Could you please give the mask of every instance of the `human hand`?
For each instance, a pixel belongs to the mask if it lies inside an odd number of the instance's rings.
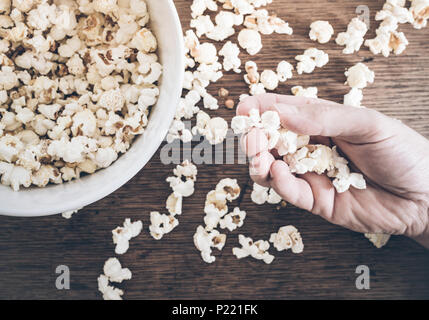
[[[337,145],[341,151],[365,177],[368,187],[364,190],[351,189],[343,193],[337,193],[328,176],[311,173],[296,176],[291,173],[286,162],[275,158],[260,141],[264,139],[262,131],[253,128],[242,140],[242,146],[249,156],[255,155],[250,162],[252,180],[261,185],[272,187],[285,201],[320,216],[333,223],[361,233],[380,233],[409,236],[429,248],[429,141],[407,126],[372,109],[350,107],[324,100],[271,94],[245,98],[237,107],[237,115],[247,115],[252,108],[258,108],[261,114],[268,110],[276,110],[279,114],[283,126],[297,133],[310,136],[319,143]]]

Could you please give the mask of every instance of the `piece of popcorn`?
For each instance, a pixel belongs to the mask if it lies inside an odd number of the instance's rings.
[[[272,188],[269,190],[267,202],[270,204],[279,204],[283,200],[279,194]]]
[[[172,143],[174,140],[179,139],[183,141],[185,143],[192,141],[192,134],[190,130],[186,128],[184,123],[180,120],[175,119],[172,123],[169,129],[166,139],[168,143]]]
[[[122,296],[124,293],[123,291],[110,285],[109,286],[109,281],[108,277],[104,275],[100,275],[97,280],[98,282],[98,290],[102,293],[104,301],[105,300],[122,300]]]
[[[109,258],[105,263],[103,268],[104,274],[108,279],[109,281],[114,282],[122,283],[123,280],[130,280],[132,276],[132,275],[131,271],[127,268],[122,268],[121,264],[117,258]]]
[[[249,91],[250,95],[254,96],[259,95],[266,93],[266,91],[264,85],[262,83],[258,83],[256,84],[251,84],[249,87]]]
[[[221,229],[227,229],[231,232],[240,227],[244,224],[244,220],[246,217],[246,213],[245,211],[241,211],[237,206],[234,210],[226,215],[221,219],[220,218],[219,224]]]
[[[245,15],[253,13],[255,9],[251,2],[247,0],[229,0],[229,4],[234,10],[242,15]]]
[[[316,67],[321,68],[329,62],[329,56],[324,51],[314,48],[310,48],[304,51],[303,55],[299,55],[294,58],[299,61],[297,65],[297,70],[298,74],[307,73],[312,73]]]
[[[262,48],[262,44],[261,37],[258,31],[251,29],[243,29],[239,32],[238,37],[238,42],[240,46],[241,47],[247,51],[249,55],[256,55]]]
[[[170,233],[174,228],[178,226],[179,222],[175,217],[171,215],[161,214],[158,212],[154,211],[150,213],[150,219],[151,223],[149,227],[149,230],[151,235],[154,239],[159,240],[166,234]]]
[[[334,33],[334,30],[331,24],[327,21],[318,20],[311,23],[310,28],[309,36],[311,40],[316,41],[317,41],[322,44],[329,42],[331,38]]]
[[[190,179],[194,181],[196,181],[197,176],[198,172],[197,168],[193,163],[188,160],[186,160],[182,162],[182,164],[176,166],[176,167],[173,171],[174,175],[180,178],[184,177],[186,179]]]
[[[262,114],[260,118],[261,120],[261,125],[263,129],[270,130],[276,130],[280,129],[280,118],[278,112],[274,111],[267,111]]]
[[[392,235],[387,234],[377,233],[372,234],[370,233],[364,233],[365,237],[372,243],[373,243],[375,247],[379,249],[386,245],[389,240],[391,236]]]
[[[413,24],[414,28],[419,29],[423,28],[427,26],[427,22],[429,18],[429,0],[412,0],[411,5],[409,9],[413,17]]]
[[[292,35],[293,30],[288,23],[278,17],[274,15],[269,15],[267,10],[263,9],[259,9],[261,10],[256,10],[253,14],[246,16],[244,22],[244,26],[247,28],[256,30],[265,35],[269,35],[275,32],[281,34],[285,34]]]
[[[226,234],[220,234],[217,230],[213,230],[209,232],[202,226],[198,226],[197,230],[193,237],[194,244],[196,248],[200,251],[203,261],[207,263],[212,263],[217,259],[212,254],[212,249],[216,247],[219,251],[223,249],[226,241]]]
[[[225,140],[228,130],[228,123],[222,118],[218,117],[212,118],[206,113],[200,110],[197,115],[197,121],[196,126],[192,128],[192,132],[195,136],[198,132],[198,134],[202,135],[207,139],[210,144],[215,145],[221,143]]]
[[[216,228],[221,218],[228,212],[227,199],[227,194],[223,189],[220,191],[212,190],[207,194],[205,204],[204,210],[205,214],[204,221],[206,225],[206,229],[209,231]]]
[[[140,233],[142,229],[143,225],[140,220],[133,222],[128,218],[123,222],[123,227],[119,227],[115,228],[112,232],[113,243],[116,244],[115,251],[116,254],[123,254],[127,252],[129,247],[129,242],[132,238],[137,237]]]
[[[210,39],[216,41],[222,41],[232,36],[235,32],[234,26],[241,25],[243,22],[243,15],[239,14],[236,14],[232,12],[224,11],[220,11],[215,18],[216,25],[214,27],[211,31],[207,32],[206,36]]]
[[[274,71],[270,70],[265,70],[261,73],[260,80],[263,85],[265,89],[270,90],[274,90],[278,87],[279,81],[277,74]]]
[[[293,73],[292,73],[294,69],[293,65],[288,62],[283,60],[283,61],[280,62],[277,67],[277,76],[280,82],[285,82],[293,77]]]
[[[258,68],[255,62],[251,61],[247,61],[245,64],[245,68],[246,74],[244,75],[244,79],[246,83],[250,85],[259,83],[260,77],[260,76],[258,72]]]
[[[174,193],[169,194],[171,195],[167,198],[166,203],[166,208],[169,212],[173,216],[182,214],[182,205],[183,197],[179,194]]]
[[[200,37],[207,34],[208,33],[212,32],[215,27],[209,16],[203,15],[201,15],[196,18],[192,19],[190,23],[190,27],[195,29],[197,37]]]
[[[226,198],[228,201],[232,201],[236,199],[240,196],[241,189],[236,179],[225,178],[225,179],[220,180],[215,189],[216,193],[225,193]]]
[[[282,251],[291,249],[293,253],[303,253],[304,245],[300,234],[297,229],[293,226],[289,225],[290,226],[285,226],[280,228],[277,233],[272,233],[269,240],[278,251]]]
[[[271,264],[274,259],[274,256],[269,254],[268,250],[269,250],[270,245],[268,241],[261,240],[254,242],[250,237],[246,237],[241,234],[237,237],[239,238],[239,242],[242,247],[241,248],[235,247],[232,250],[233,254],[239,259],[241,259],[250,256],[258,260],[263,260],[267,264]]]
[[[351,54],[355,52],[358,52],[364,41],[364,37],[368,29],[367,25],[357,17],[355,17],[349,22],[346,32],[342,32],[337,35],[336,42],[338,45],[345,46],[343,50],[343,54]]]
[[[71,219],[73,215],[74,214],[78,212],[78,211],[82,209],[83,208],[79,208],[79,209],[67,211],[62,213],[62,217],[66,219]]]
[[[399,32],[395,30],[390,30],[390,28],[383,28],[383,22],[376,31],[377,36],[375,38],[366,40],[365,44],[370,50],[374,54],[381,54],[387,58],[390,54],[392,52],[398,55],[404,52],[406,48],[409,43],[403,32]]]
[[[175,176],[171,176],[166,179],[176,196],[188,197],[192,195],[194,192],[194,180],[190,179],[186,179],[186,181],[184,181],[179,177]]]
[[[18,166],[5,162],[0,162],[0,173],[2,185],[3,184],[7,186],[11,186],[14,191],[19,191],[20,186],[27,187],[31,186],[31,170],[25,169],[24,167]]]
[[[222,48],[219,52],[219,56],[220,55],[224,57],[223,64],[224,70],[227,71],[233,70],[236,73],[241,73],[240,67],[241,65],[241,61],[238,56],[239,56],[240,51],[238,46],[230,41],[228,41]]]
[[[206,10],[215,11],[219,10],[215,0],[193,0],[193,2],[191,6],[190,5],[191,10],[191,14],[193,18],[197,18],[199,16],[203,15]]]
[[[298,96],[310,98],[317,98],[318,91],[317,87],[312,87],[304,88],[301,86],[295,86],[291,88],[291,91],[294,96]]]
[[[347,105],[355,107],[361,107],[362,99],[363,101],[363,96],[362,89],[355,88],[351,88],[351,90],[345,95],[344,96],[344,105]]]
[[[269,189],[268,187],[264,187],[256,183],[253,184],[253,189],[251,194],[251,198],[252,202],[256,204],[261,205],[267,202],[269,194],[268,193]]]
[[[358,63],[347,70],[346,69],[345,75],[347,78],[346,84],[347,84],[352,88],[362,89],[366,87],[368,83],[372,83],[374,82],[375,74],[373,71],[368,68],[365,64],[361,63]]]
[[[143,28],[135,34],[131,42],[131,46],[137,49],[146,53],[152,52],[156,51],[157,47],[157,41],[155,37],[150,30],[146,28]]]
[[[207,65],[215,63],[218,60],[216,47],[212,44],[207,42],[199,45],[193,52],[192,56],[194,57],[195,61],[201,64],[207,64]]]

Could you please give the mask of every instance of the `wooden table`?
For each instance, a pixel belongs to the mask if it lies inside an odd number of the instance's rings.
[[[170,191],[164,179],[171,173],[174,165],[162,165],[158,152],[146,167],[131,181],[115,193],[81,211],[68,221],[60,216],[30,219],[0,217],[0,299],[100,299],[96,281],[106,259],[114,255],[111,231],[127,217],[144,220],[144,232],[132,241],[129,252],[120,257],[120,261],[133,272],[133,279],[119,286],[125,289],[125,299],[251,299],[350,298],[359,299],[382,298],[429,298],[429,252],[407,238],[394,236],[385,248],[378,250],[361,235],[329,224],[318,217],[292,207],[277,211],[272,205],[256,206],[251,203],[247,167],[243,165],[200,165],[195,196],[184,200],[184,211],[177,229],[160,241],[153,240],[147,231],[150,210],[165,211],[164,204]],[[364,90],[364,104],[403,121],[429,138],[429,46],[428,37],[429,29],[415,30],[409,25],[399,27],[406,33],[410,43],[406,52],[402,56],[386,58],[374,56],[365,48],[355,55],[341,55],[341,48],[332,41],[325,45],[317,45],[307,38],[310,22],[320,19],[329,20],[337,31],[343,31],[354,14],[357,5],[369,5],[372,20],[384,1],[380,0],[343,1],[339,0],[313,1],[275,0],[269,9],[288,21],[294,29],[294,36],[273,35],[263,37],[264,48],[258,56],[253,58],[261,68],[274,68],[281,59],[291,60],[308,47],[316,46],[329,52],[331,60],[327,66],[309,75],[296,76],[278,89],[279,93],[288,93],[293,85],[318,86],[320,97],[340,102],[347,89],[343,73],[345,68],[368,58],[374,58],[367,65],[376,72],[376,82]],[[205,194],[223,177],[237,178],[242,187],[247,187],[239,207],[247,211],[248,216],[242,229],[230,234],[225,247],[213,265],[204,264],[193,244],[192,237],[197,226],[202,223]],[[256,239],[266,239],[270,233],[287,224],[299,227],[305,243],[304,254],[278,253],[274,262],[271,266],[252,259],[237,260],[230,250],[237,245],[238,232]],[[227,87],[235,99],[247,89],[240,75],[228,73],[209,90],[214,94],[221,87]],[[371,271],[371,290],[357,290],[355,286],[355,267],[367,264]],[[71,290],[57,290],[55,286],[55,270],[58,265],[67,265],[71,272]],[[190,16],[190,0],[176,0],[184,28],[188,27]],[[235,112],[222,108],[211,113],[230,119]],[[376,23],[372,21],[370,36],[375,34]]]

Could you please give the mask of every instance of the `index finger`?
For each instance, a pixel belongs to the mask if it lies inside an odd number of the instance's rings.
[[[337,103],[323,99],[302,97],[287,95],[282,95],[270,93],[253,96],[247,97],[240,102],[238,106],[236,111],[237,115],[242,115],[247,116],[250,110],[254,109],[258,109],[261,114],[272,109],[275,104],[285,104],[298,106],[311,105],[338,105]]]

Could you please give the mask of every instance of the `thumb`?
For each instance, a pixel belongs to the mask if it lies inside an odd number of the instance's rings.
[[[279,113],[282,125],[290,130],[300,134],[314,136],[337,137],[352,143],[369,143],[379,141],[390,136],[394,125],[394,121],[386,116],[372,109],[352,107],[333,103],[324,103],[295,105],[289,104],[277,103],[271,108]]]

